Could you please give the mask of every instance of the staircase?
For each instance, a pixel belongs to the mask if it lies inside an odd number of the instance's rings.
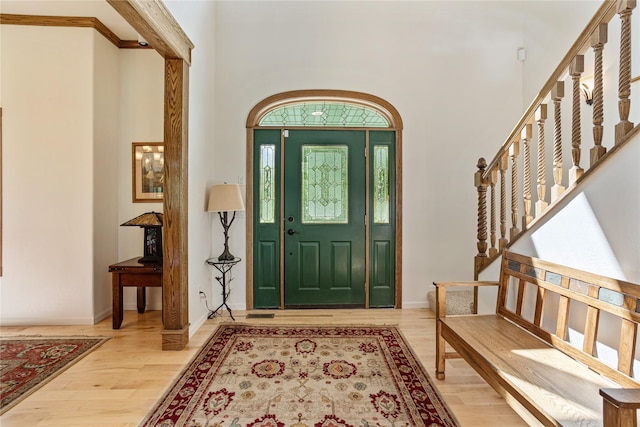
[[[511,247],[523,236],[562,210],[581,188],[589,180],[629,143],[640,143],[640,105],[631,106],[631,100],[640,100],[640,77],[632,75],[632,52],[639,53],[638,47],[632,50],[632,34],[637,34],[640,29],[633,14],[637,0],[619,0],[604,2],[535,98],[490,162],[480,157],[474,178],[478,200],[477,223],[477,254],[474,259],[474,272],[475,280],[507,248]],[[636,158],[631,167],[637,170],[640,166],[640,158]],[[635,182],[633,187],[640,195],[640,182]],[[583,159],[582,153],[587,150],[589,159]],[[609,40],[620,41],[610,45]]]

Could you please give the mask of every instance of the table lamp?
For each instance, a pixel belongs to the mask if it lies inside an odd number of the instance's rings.
[[[245,209],[239,184],[218,184],[211,187],[209,195],[208,212],[218,212],[224,233],[224,251],[217,259],[225,261],[234,260],[234,256],[229,251],[228,242],[229,238],[228,231],[235,218],[236,211],[244,211]],[[229,221],[228,215],[228,211],[233,211],[233,215]]]
[[[139,263],[162,263],[162,236],[163,214],[154,212],[147,212],[132,219],[120,225],[123,226],[138,226],[144,228],[143,257],[138,260]]]

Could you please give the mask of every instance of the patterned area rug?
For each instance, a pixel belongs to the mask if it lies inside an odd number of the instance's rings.
[[[109,337],[16,337],[12,338],[0,338],[0,414],[5,412],[106,341]]]
[[[140,426],[239,427],[363,427],[402,426],[455,427],[459,425],[398,329],[392,326],[337,326],[317,327],[295,326],[268,326],[233,324],[220,326],[157,404],[151,414],[146,417]]]

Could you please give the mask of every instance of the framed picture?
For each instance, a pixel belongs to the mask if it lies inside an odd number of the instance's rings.
[[[163,198],[164,176],[164,143],[133,142],[132,145],[132,165],[133,187],[133,202],[162,202]]]

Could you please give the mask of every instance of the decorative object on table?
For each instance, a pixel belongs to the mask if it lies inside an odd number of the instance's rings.
[[[224,250],[222,254],[216,258],[228,261],[234,259],[234,255],[229,252],[228,242],[229,238],[228,231],[235,218],[236,211],[244,211],[245,208],[239,184],[225,184],[212,185],[209,195],[208,212],[218,212],[224,233]],[[231,210],[234,212],[229,221],[228,214]]]
[[[2,414],[27,397],[109,339],[108,337],[35,337],[21,336],[19,337],[6,337],[0,338],[0,357],[2,368],[0,372],[0,382],[2,386],[0,390],[0,414]]]
[[[228,286],[232,279],[231,276],[231,268],[242,260],[235,256],[232,260],[222,260],[219,258],[209,258],[206,262],[214,267],[219,271],[221,275],[216,277],[216,279],[222,287],[222,302],[215,310],[211,310],[207,318],[211,319],[225,306],[231,317],[235,322],[235,319],[230,308],[227,304],[227,300],[231,289]]]
[[[123,226],[138,226],[144,228],[143,257],[137,262],[144,263],[162,263],[162,237],[163,215],[162,213],[158,213],[151,211],[138,216],[120,225]]]
[[[168,425],[232,425],[253,427],[302,425],[311,426],[406,426],[453,427],[460,426],[396,326],[290,326],[222,324],[183,371],[145,419],[140,427]]]
[[[164,143],[133,142],[132,145],[132,154],[133,202],[162,202],[163,198],[164,174]]]

